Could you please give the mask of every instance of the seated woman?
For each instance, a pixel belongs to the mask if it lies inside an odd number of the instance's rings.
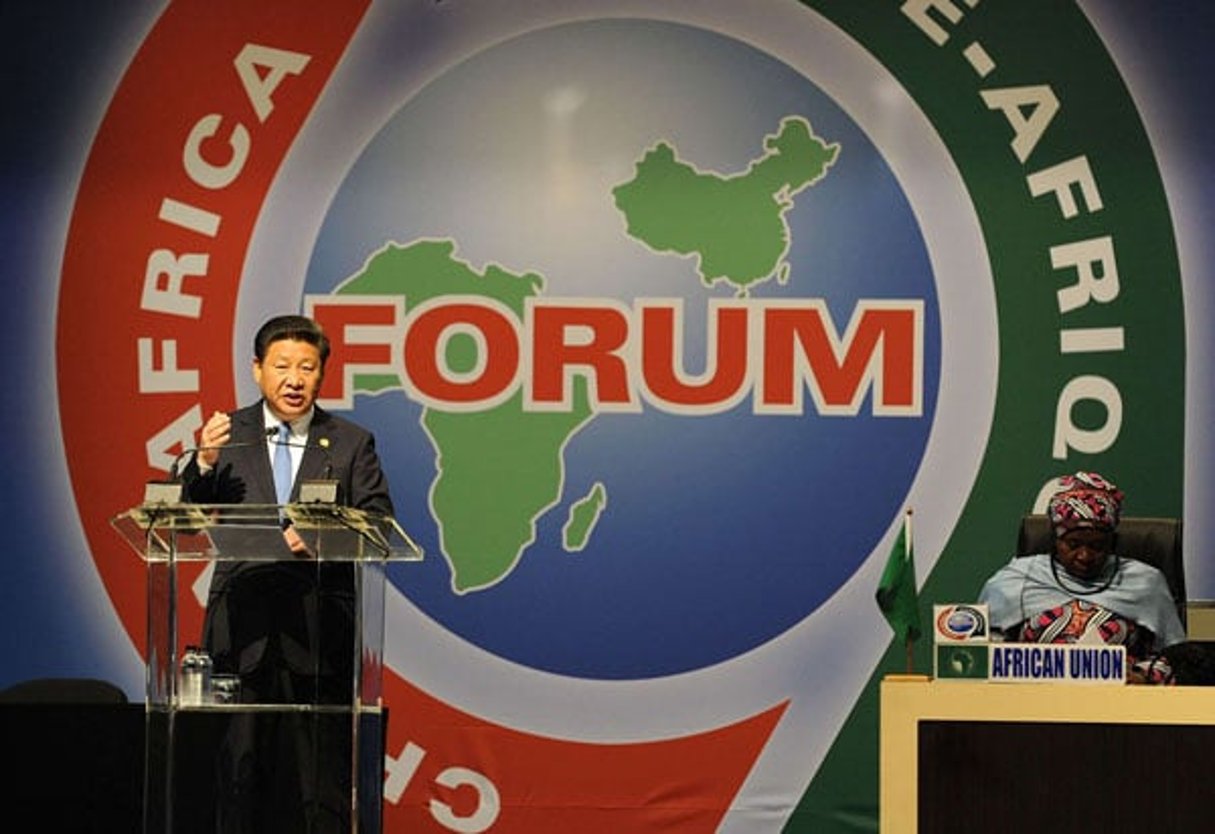
[[[993,638],[1016,642],[1124,644],[1132,682],[1168,682],[1172,676],[1163,652],[1166,647],[1183,642],[1186,635],[1163,573],[1146,563],[1117,555],[1116,532],[1124,494],[1099,474],[1082,472],[1060,478],[1060,490],[1050,498],[1048,514],[1054,534],[1054,552],[1014,558],[987,581],[978,598],[989,606]]]

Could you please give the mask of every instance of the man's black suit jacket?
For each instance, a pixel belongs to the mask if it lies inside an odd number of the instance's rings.
[[[243,701],[265,703],[348,703],[352,693],[355,611],[356,599],[351,565],[301,559],[297,562],[217,562],[209,590],[202,641],[212,655],[216,672],[241,675]],[[355,424],[317,408],[312,417],[307,442],[291,493],[295,501],[302,481],[328,477],[339,482],[339,502],[353,508],[392,515],[392,503],[371,433]],[[211,471],[203,475],[193,459],[182,474],[189,501],[205,504],[276,504],[276,499],[262,401],[231,413],[231,436]]]

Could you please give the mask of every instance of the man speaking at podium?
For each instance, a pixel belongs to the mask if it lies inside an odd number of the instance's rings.
[[[330,350],[328,339],[315,321],[301,315],[283,315],[268,320],[255,335],[252,374],[262,393],[261,401],[228,414],[216,411],[204,425],[198,450],[182,472],[188,501],[205,504],[285,504],[297,500],[300,483],[312,479],[336,480],[339,502],[356,509],[391,515],[394,508],[370,432],[315,406]],[[302,556],[298,561],[216,562],[204,618],[203,644],[212,656],[215,673],[240,675],[242,703],[350,705],[353,695],[356,597],[351,563],[313,561],[287,522],[283,534],[290,548]],[[283,715],[282,725],[262,716],[243,732],[230,732],[220,766],[221,796],[216,831],[349,832],[350,767],[334,767],[349,744],[349,718],[345,718],[346,737],[336,740],[327,731],[308,737],[321,725]],[[290,826],[283,814],[294,815],[300,825]],[[333,743],[334,757],[325,755]]]

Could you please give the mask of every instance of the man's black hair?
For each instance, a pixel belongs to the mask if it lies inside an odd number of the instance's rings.
[[[302,341],[316,346],[319,352],[322,365],[327,361],[330,351],[329,341],[317,323],[306,316],[290,314],[274,317],[265,322],[258,331],[254,340],[254,352],[256,359],[260,362],[264,360],[270,345],[274,342],[284,340]]]

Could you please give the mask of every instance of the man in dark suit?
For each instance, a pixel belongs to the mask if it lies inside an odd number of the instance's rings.
[[[189,501],[207,504],[284,504],[297,500],[301,483],[311,479],[336,480],[339,501],[347,506],[391,516],[393,507],[371,433],[315,406],[330,348],[326,336],[310,318],[289,314],[268,320],[255,335],[252,373],[262,393],[261,401],[228,414],[218,411],[204,424],[198,451],[182,473]],[[299,560],[216,562],[204,620],[203,643],[212,656],[215,672],[240,675],[242,702],[262,704],[350,705],[355,690],[355,631],[357,598],[352,564],[314,559],[290,525],[284,522],[283,538]],[[350,786],[348,716],[337,722],[284,710],[280,717],[259,717],[230,727],[219,767],[225,796],[218,810],[218,831],[349,831]],[[288,822],[292,814],[301,814],[297,827]]]

